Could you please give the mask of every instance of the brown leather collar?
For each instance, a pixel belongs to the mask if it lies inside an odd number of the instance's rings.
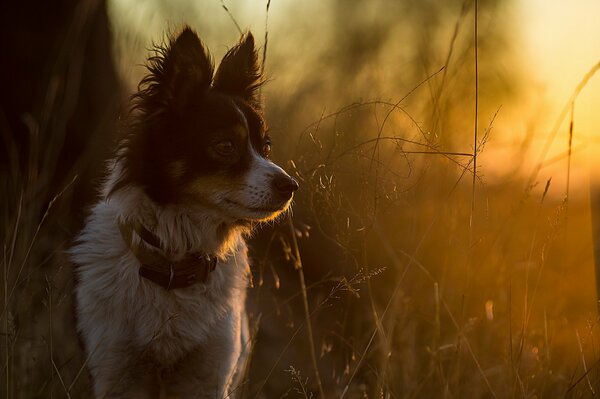
[[[125,243],[140,262],[139,275],[155,283],[168,290],[188,287],[199,282],[206,282],[209,275],[216,267],[217,261],[217,256],[201,253],[192,253],[185,256],[182,260],[172,261],[165,256],[159,238],[138,222],[126,223],[120,222],[119,228]],[[132,241],[133,231],[137,234],[150,247],[139,245],[134,245]]]

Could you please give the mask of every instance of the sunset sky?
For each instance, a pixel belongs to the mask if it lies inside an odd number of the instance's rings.
[[[590,69],[600,61],[600,1],[586,0],[573,2],[534,0],[522,0],[517,3],[523,34],[523,47],[529,59],[528,70],[531,79],[530,88],[539,94],[547,104],[547,117],[540,119],[542,132],[550,130],[555,122],[557,117],[578,84]],[[574,144],[590,140],[587,156],[592,155],[594,160],[600,148],[597,143],[600,138],[600,74],[592,78],[576,100],[575,109]],[[557,153],[565,150],[566,142],[563,136],[559,135],[551,153]],[[560,131],[566,132],[568,121],[564,121]]]
[[[535,0],[522,0],[517,3],[520,13],[520,23],[523,28],[524,37],[523,44],[531,62],[529,66],[533,83],[539,87],[547,97],[553,99],[552,103],[557,109],[563,106],[580,80],[600,59],[600,2],[592,0],[583,0],[574,2]],[[596,134],[600,124],[600,112],[598,112],[600,101],[600,79],[596,76],[582,93],[576,104],[577,122],[582,134]]]

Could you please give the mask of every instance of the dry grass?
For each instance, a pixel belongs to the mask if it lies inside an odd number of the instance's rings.
[[[477,27],[476,7],[485,12],[486,2],[458,2],[458,17],[440,64],[424,59],[422,76],[396,93],[397,100],[365,100],[346,104],[331,112],[315,102],[314,92],[297,92],[287,106],[265,92],[267,107],[274,106],[268,119],[289,121],[290,138],[272,132],[283,148],[279,159],[290,159],[285,167],[301,181],[292,219],[261,231],[253,241],[254,285],[250,291],[253,354],[245,382],[238,389],[244,398],[315,397],[364,398],[468,398],[594,397],[600,385],[598,326],[592,252],[591,213],[587,194],[569,187],[577,124],[576,97],[598,69],[598,64],[583,78],[546,141],[550,143],[561,133],[569,143],[565,166],[568,187],[558,187],[543,173],[550,144],[546,144],[529,179],[519,174],[490,179],[485,176],[486,148],[494,145],[493,128],[501,104],[480,108],[480,77],[489,66],[477,59],[478,41],[487,38]],[[3,364],[0,398],[54,397],[89,398],[89,382],[71,317],[72,270],[63,253],[82,219],[72,195],[75,186],[88,183],[75,178],[84,158],[59,187],[48,170],[54,167],[62,139],[48,126],[66,123],[60,110],[75,100],[57,95],[50,80],[42,116],[49,120],[31,118],[31,147],[48,151],[32,150],[25,173],[14,160],[2,174],[2,300],[0,354]],[[523,165],[522,145],[515,145],[513,164]],[[265,50],[276,53],[274,37],[265,36]],[[448,138],[446,133],[453,128],[475,134]],[[239,30],[233,8],[220,3]],[[13,160],[21,157],[16,145],[8,150]],[[562,123],[570,111],[570,126],[562,131]],[[477,126],[487,120],[485,130]]]

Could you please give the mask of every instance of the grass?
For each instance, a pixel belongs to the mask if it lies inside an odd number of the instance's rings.
[[[295,94],[286,106],[278,81],[272,80],[263,93],[271,121],[289,117],[289,137],[275,127],[272,135],[282,143],[281,160],[291,160],[284,166],[301,181],[292,218],[259,232],[253,240],[254,285],[250,290],[249,309],[252,327],[252,359],[243,384],[238,390],[243,398],[315,397],[340,398],[468,398],[592,397],[597,394],[600,378],[591,217],[588,194],[571,186],[571,162],[577,154],[574,142],[577,136],[576,99],[600,67],[594,65],[577,86],[547,138],[532,173],[486,177],[486,163],[498,161],[487,157],[485,149],[497,144],[492,133],[500,108],[479,90],[489,83],[488,64],[482,58],[488,37],[479,21],[489,3],[460,1],[450,40],[438,66],[433,58],[423,60],[421,77],[395,91],[394,99],[348,100],[344,93],[331,95],[338,110],[328,112],[311,91]],[[80,170],[71,170],[66,183],[58,187],[49,174],[35,173],[51,167],[58,155],[32,152],[25,172],[14,161],[2,175],[2,301],[0,353],[3,363],[1,397],[90,397],[88,377],[71,318],[72,269],[63,254],[82,219],[71,209],[84,207],[74,199],[73,190],[91,182],[75,178]],[[42,148],[50,141],[59,141],[48,148],[60,148],[61,136],[54,137],[46,122],[38,132],[32,122],[31,147]],[[548,149],[559,133],[569,145],[563,157],[548,160]],[[61,100],[50,84],[43,114],[51,119]],[[278,37],[266,26],[265,43],[276,62]],[[564,162],[562,176],[548,176],[544,168],[550,162]],[[239,31],[234,4],[219,2]],[[514,145],[515,164],[525,164],[520,143]],[[15,142],[8,150],[14,160],[21,156]],[[469,133],[459,137],[447,137],[452,130]],[[562,124],[570,111],[569,126],[563,131]],[[478,129],[479,121],[489,120],[486,129]],[[565,175],[566,188],[556,184]]]

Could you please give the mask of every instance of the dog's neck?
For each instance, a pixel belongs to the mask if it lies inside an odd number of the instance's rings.
[[[215,255],[220,258],[225,258],[238,247],[242,239],[242,234],[248,231],[247,227],[238,226],[235,222],[226,220],[213,210],[204,208],[200,206],[189,207],[177,204],[159,205],[150,199],[143,189],[136,186],[124,187],[109,195],[113,184],[118,180],[118,165],[115,166],[106,183],[103,196],[110,203],[115,203],[116,223],[129,222],[135,222],[139,223],[156,235],[163,245],[165,251],[180,257],[191,252],[201,252]]]

